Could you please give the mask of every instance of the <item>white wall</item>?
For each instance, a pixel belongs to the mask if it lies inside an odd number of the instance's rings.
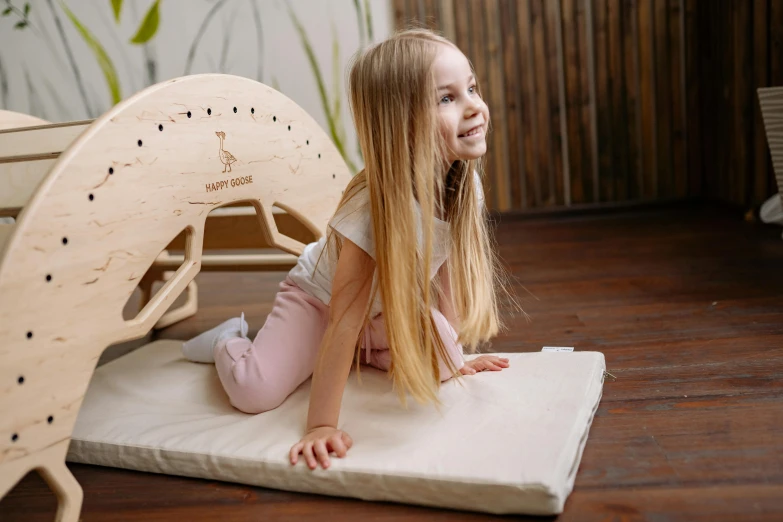
[[[275,87],[302,106],[328,131],[327,120],[312,71],[300,40],[288,13],[289,6],[299,18],[311,42],[331,100],[334,96],[334,71],[332,57],[332,28],[338,37],[341,113],[349,159],[360,167],[355,135],[346,96],[346,68],[350,58],[360,46],[360,31],[354,0],[160,0],[158,29],[153,38],[143,45],[129,43],[154,0],[124,0],[117,24],[109,0],[65,0],[65,4],[104,49],[115,69],[122,98],[126,98],[149,84],[185,75],[187,56],[202,24],[207,21],[188,73],[220,72],[253,78]],[[55,122],[97,117],[113,105],[107,82],[95,55],[57,0],[32,0],[28,17],[31,24],[19,31],[13,27],[22,19],[17,11],[0,18],[0,108],[31,114]],[[361,6],[370,5],[374,42],[387,36],[393,25],[389,0],[358,0]],[[74,64],[70,64],[55,15],[70,49]],[[73,65],[80,71],[85,97],[80,93]],[[146,65],[148,58],[155,63],[155,76],[151,78]],[[262,42],[259,50],[256,13],[260,22]],[[24,11],[24,1],[12,0],[11,4]]]

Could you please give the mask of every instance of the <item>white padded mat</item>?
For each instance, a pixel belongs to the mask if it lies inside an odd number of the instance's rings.
[[[340,425],[355,441],[346,459],[333,458],[330,469],[309,471],[303,459],[293,468],[288,461],[288,450],[302,435],[306,419],[310,383],[309,379],[276,410],[253,416],[232,409],[220,386],[214,366],[188,362],[181,357],[179,341],[157,341],[97,369],[91,383],[74,431],[67,461],[185,476],[207,478],[294,491],[496,513],[559,514],[571,491],[593,417],[601,396],[605,366],[603,354],[596,352],[502,354],[510,359],[510,368],[466,377],[462,385],[450,380],[440,389],[443,403],[440,413],[432,406],[422,407],[411,401],[407,411],[400,406],[385,373],[363,366],[361,386],[352,372],[344,397]]]

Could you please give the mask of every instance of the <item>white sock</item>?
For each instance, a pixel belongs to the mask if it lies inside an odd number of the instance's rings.
[[[215,327],[183,343],[182,348],[183,355],[190,361],[204,363],[214,363],[214,349],[217,344],[225,340],[236,337],[240,337],[247,338],[248,325],[244,318],[244,313],[239,317],[235,317],[226,321]]]

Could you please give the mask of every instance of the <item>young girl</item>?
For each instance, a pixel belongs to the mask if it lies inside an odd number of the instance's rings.
[[[290,450],[290,462],[295,465],[301,453],[311,469],[328,467],[331,452],[342,458],[353,443],[349,435],[337,428],[342,395],[354,359],[388,372],[404,404],[407,393],[419,402],[436,401],[439,383],[453,377],[509,367],[507,359],[485,354],[466,363],[462,350],[473,352],[500,331],[497,291],[505,281],[488,234],[478,160],[485,154],[489,112],[481,97],[468,59],[449,41],[425,29],[403,31],[359,54],[350,70],[350,101],[366,167],[350,181],[322,240],[308,245],[280,287],[271,313],[253,341],[247,338],[248,326],[243,317],[232,319],[182,345],[189,360],[213,363],[234,408],[254,414],[275,408],[306,379],[313,376],[306,433]]]

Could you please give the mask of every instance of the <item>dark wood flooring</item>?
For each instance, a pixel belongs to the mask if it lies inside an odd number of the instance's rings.
[[[539,351],[543,345],[573,346],[578,350],[602,350],[616,381],[607,380],[572,494],[559,521],[601,521],[672,520],[695,521],[783,520],[783,242],[780,228],[744,222],[741,215],[723,208],[696,206],[524,219],[502,218],[497,230],[498,245],[517,282],[517,292],[530,319],[514,318],[492,347],[497,351]],[[85,493],[83,520],[298,520],[473,520],[493,518],[478,514],[287,493],[246,486],[70,464]],[[242,310],[256,329],[264,319],[283,274],[200,274],[201,310],[197,316],[159,333],[160,338],[187,338]],[[53,520],[55,499],[39,477],[30,474],[0,504],[0,520]]]

